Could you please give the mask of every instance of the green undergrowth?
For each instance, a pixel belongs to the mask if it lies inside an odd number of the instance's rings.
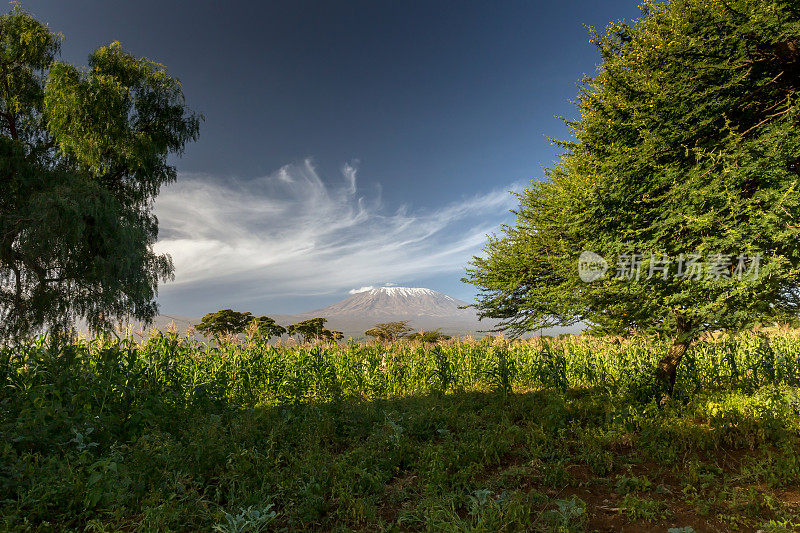
[[[656,341],[568,340],[515,343],[494,340],[439,345],[277,347],[240,345],[208,348],[166,335],[145,345],[114,341],[55,346],[45,341],[0,353],[0,528],[10,530],[165,531],[257,531],[300,530],[607,531],[629,526],[656,531],[794,530],[800,523],[800,389],[793,381],[797,371],[792,339],[772,339],[769,353],[751,337],[695,346],[673,399],[652,393],[647,365],[661,347]],[[598,351],[594,359],[583,355],[586,345]]]

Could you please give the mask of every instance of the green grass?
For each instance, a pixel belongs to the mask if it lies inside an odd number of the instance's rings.
[[[55,347],[44,340],[0,354],[0,530],[214,530],[221,531],[324,530],[584,531],[617,530],[630,524],[648,530],[794,530],[800,522],[800,340],[794,332],[771,332],[768,344],[760,333],[706,340],[693,347],[682,365],[675,396],[664,403],[651,370],[667,345],[654,339],[571,338],[514,342],[494,339],[427,346],[416,344],[276,347],[248,342],[209,347],[171,335],[161,335],[140,346],[130,341],[95,341]]]

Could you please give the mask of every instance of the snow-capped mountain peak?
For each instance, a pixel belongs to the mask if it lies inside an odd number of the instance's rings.
[[[445,294],[425,288],[388,286],[373,288],[357,292],[348,298],[332,305],[304,314],[325,317],[363,317],[403,319],[417,317],[438,317],[445,318],[468,317],[474,320],[475,312],[459,308],[467,304]]]
[[[426,288],[399,287],[397,286],[389,286],[387,287],[378,287],[364,292],[367,292],[374,296],[381,294],[385,294],[390,296],[409,297],[421,297],[428,296],[437,297],[442,297],[451,301],[456,301],[451,297]]]

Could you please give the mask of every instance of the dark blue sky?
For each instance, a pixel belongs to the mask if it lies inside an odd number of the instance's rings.
[[[466,260],[480,248],[480,236],[508,219],[507,210],[515,204],[503,193],[539,177],[556,155],[544,136],[564,137],[566,131],[557,116],[571,116],[579,77],[595,71],[598,56],[583,25],[602,27],[612,20],[639,16],[638,3],[630,0],[538,2],[419,2],[374,0],[367,2],[311,2],[29,1],[23,6],[64,36],[62,59],[83,65],[90,50],[117,39],[129,52],[158,61],[182,81],[188,105],[206,116],[199,140],[177,161],[181,182],[166,189],[157,207],[164,238],[158,249],[172,254],[178,267],[176,283],[163,286],[160,300],[164,312],[196,316],[224,306],[273,313],[301,311],[333,302],[357,287],[388,283],[430,287],[469,300],[475,290],[459,282]]]

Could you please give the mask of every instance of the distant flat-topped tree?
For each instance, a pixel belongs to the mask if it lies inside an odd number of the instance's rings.
[[[228,335],[237,335],[243,333],[245,329],[254,319],[250,312],[239,312],[228,309],[224,309],[216,312],[208,313],[202,317],[201,322],[195,326],[198,331],[207,336],[218,338]]]
[[[216,312],[208,313],[202,317],[201,322],[194,327],[206,337],[212,337],[219,341],[222,337],[239,335],[245,332],[249,335],[266,340],[272,337],[279,336],[287,332],[286,328],[279,325],[272,318],[265,316],[254,317],[251,312],[240,312],[229,309],[224,309]]]
[[[272,318],[265,316],[258,316],[260,317],[253,318],[247,327],[252,328],[255,335],[265,340],[267,340],[273,337],[279,337],[287,332],[287,329],[275,322]]]
[[[408,321],[397,321],[395,322],[381,323],[377,324],[372,328],[366,331],[365,335],[372,337],[381,342],[391,342],[406,336],[414,329],[408,326]]]
[[[78,68],[57,59],[61,38],[15,4],[9,13],[0,16],[0,224],[0,340],[16,339],[47,327],[64,330],[81,317],[93,331],[110,326],[113,318],[150,321],[157,313],[155,299],[158,281],[171,278],[174,269],[170,257],[153,252],[159,228],[151,206],[162,185],[176,180],[176,169],[167,163],[170,154],[181,154],[187,142],[197,139],[199,118],[185,107],[181,85],[158,64],[126,53],[118,42],[99,48],[89,56],[88,68]]]
[[[405,337],[407,340],[414,341],[420,341],[426,343],[436,343],[442,341],[450,340],[451,336],[441,333],[440,329],[429,331],[422,331],[416,332]]]
[[[580,118],[567,122],[574,138],[560,144],[566,149],[556,167],[548,171],[545,179],[519,194],[518,222],[490,239],[483,256],[475,258],[466,278],[483,290],[478,305],[481,316],[503,320],[500,328],[520,333],[546,327],[584,322],[608,332],[656,331],[675,340],[658,368],[671,392],[682,355],[703,330],[741,328],[763,321],[796,315],[800,301],[800,93],[800,4],[795,0],[672,0],[663,4],[647,0],[639,22],[610,24],[604,33],[592,35],[603,59],[596,76],[584,78],[578,99]]]
[[[323,341],[336,341],[343,338],[343,333],[340,331],[329,330],[323,327],[327,319],[318,317],[307,320],[288,326],[287,330],[290,335],[297,335],[301,337],[304,342]]]

